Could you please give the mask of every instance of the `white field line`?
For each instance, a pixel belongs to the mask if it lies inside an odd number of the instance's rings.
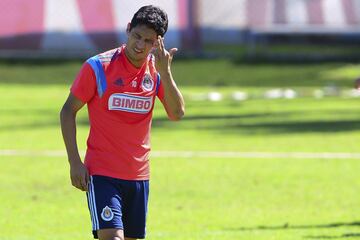
[[[255,158],[259,159],[276,158],[299,159],[360,159],[360,153],[332,152],[255,152],[221,151],[152,151],[151,155],[152,157],[161,158],[175,157],[186,158]],[[0,151],[0,156],[27,156],[34,157],[38,156],[43,157],[66,157],[66,152],[61,150],[18,150],[4,149]],[[84,155],[84,152],[81,152],[81,155]]]

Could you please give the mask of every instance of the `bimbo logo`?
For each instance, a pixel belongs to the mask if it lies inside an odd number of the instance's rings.
[[[109,110],[114,110],[145,114],[149,112],[152,106],[152,97],[148,97],[136,96],[125,94],[116,93],[111,95],[108,101],[108,104]]]

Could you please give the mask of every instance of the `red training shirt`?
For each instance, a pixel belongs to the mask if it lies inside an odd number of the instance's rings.
[[[87,103],[90,125],[90,131],[87,142],[87,149],[85,159],[85,163],[91,175],[100,175],[127,180],[149,180],[150,131],[152,120],[152,113],[156,96],[163,100],[163,89],[160,81],[160,77],[154,66],[154,57],[150,55],[141,68],[137,68],[130,63],[125,54],[125,44],[119,48],[100,54],[88,60],[82,67],[71,88],[71,93],[83,102]]]

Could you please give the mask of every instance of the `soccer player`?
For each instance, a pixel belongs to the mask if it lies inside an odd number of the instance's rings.
[[[160,99],[170,120],[178,121],[184,116],[184,100],[172,76],[171,67],[173,56],[177,49],[173,48],[167,51],[164,45],[164,35],[167,31],[168,21],[167,14],[160,8],[151,5],[140,8],[134,15],[127,27],[127,43],[119,47],[92,57],[85,62],[71,87],[69,95],[60,113],[62,132],[69,160],[71,181],[73,186],[86,192],[93,230],[94,237],[103,240],[109,240],[140,239],[145,238],[145,225],[147,211],[149,188],[149,172],[150,132],[154,104],[156,96]],[[76,113],[87,103],[90,127],[84,164],[79,155],[76,138]]]

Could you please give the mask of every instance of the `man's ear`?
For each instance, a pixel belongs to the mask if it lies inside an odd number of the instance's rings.
[[[126,32],[128,36],[130,32],[130,22],[129,24],[128,22]]]

